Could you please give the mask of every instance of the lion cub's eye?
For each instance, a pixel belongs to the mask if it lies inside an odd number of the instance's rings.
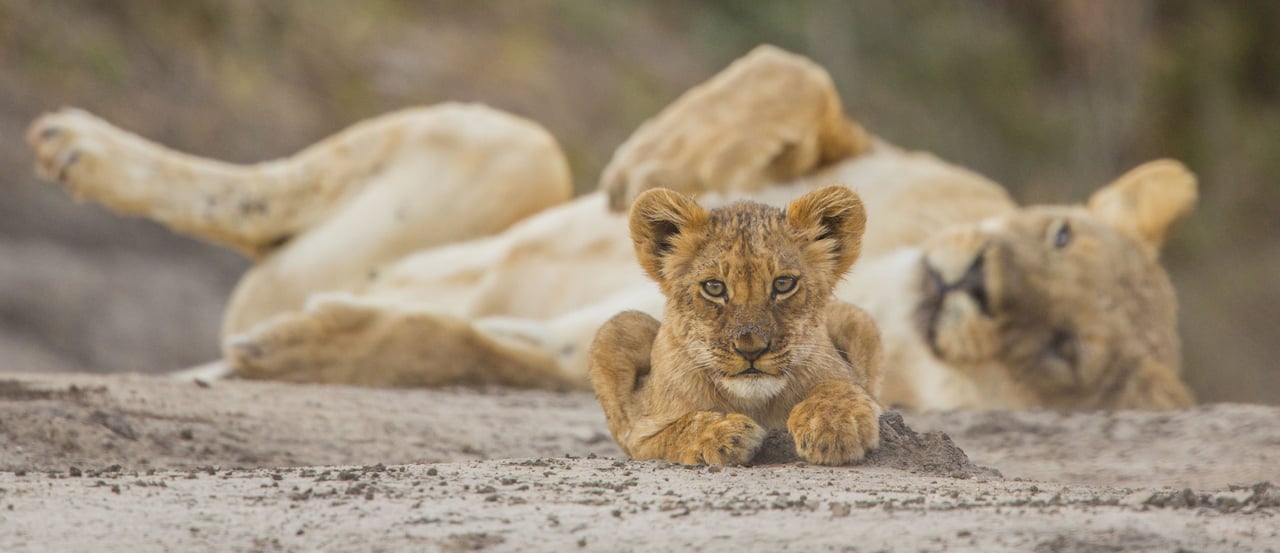
[[[1054,237],[1054,246],[1060,249],[1066,247],[1070,242],[1072,238],[1072,235],[1070,227],[1068,223],[1064,221],[1058,229]]]
[[[709,296],[717,298],[723,297],[726,291],[724,283],[718,280],[706,280],[702,284],[703,291]]]
[[[776,278],[773,283],[773,289],[774,293],[779,295],[788,293],[794,289],[796,284],[796,279],[793,277],[784,277],[786,276]]]

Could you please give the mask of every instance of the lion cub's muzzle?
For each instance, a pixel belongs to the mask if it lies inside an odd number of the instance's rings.
[[[772,348],[772,341],[767,333],[756,330],[744,330],[736,333],[728,345],[741,362],[737,363],[734,371],[727,374],[732,377],[778,376],[781,372],[775,361],[770,354],[774,352]]]
[[[746,332],[732,339],[732,348],[737,354],[748,361],[753,362],[757,360],[769,351],[770,341],[756,333],[752,332]]]

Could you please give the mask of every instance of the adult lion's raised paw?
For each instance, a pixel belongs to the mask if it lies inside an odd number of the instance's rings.
[[[767,45],[756,48],[703,85],[693,88],[641,127],[628,141],[618,148],[602,176],[600,187],[607,192],[611,209],[624,211],[640,193],[653,188],[667,188],[694,195],[707,191],[754,191],[768,182],[786,181],[806,174],[816,168],[860,153],[869,142],[865,131],[845,118],[834,85],[826,71],[807,59]]]
[[[794,439],[797,453],[808,462],[823,465],[844,465],[862,460],[867,452],[879,446],[879,417],[882,411],[873,399],[855,385],[847,382],[834,381],[818,385],[808,397],[794,407],[788,420],[788,429]]]

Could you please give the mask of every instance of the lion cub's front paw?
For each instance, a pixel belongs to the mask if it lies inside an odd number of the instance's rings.
[[[738,465],[747,463],[753,458],[765,439],[767,431],[750,418],[741,414],[731,413],[724,415],[720,420],[710,423],[699,432],[681,460],[685,464]]]
[[[867,452],[879,446],[879,423],[880,407],[862,390],[846,382],[832,382],[819,385],[808,397],[793,408],[788,421],[788,428],[794,440],[797,452],[802,458],[811,463],[823,465],[844,465],[862,460]]]

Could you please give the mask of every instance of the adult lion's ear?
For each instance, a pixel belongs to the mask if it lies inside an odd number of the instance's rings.
[[[708,217],[708,212],[689,197],[667,189],[651,189],[641,194],[634,202],[630,211],[630,231],[638,261],[649,276],[662,284],[678,264],[677,253],[691,254],[696,247],[700,231]]]
[[[1137,239],[1149,248],[1150,253],[1155,257],[1173,224],[1191,212],[1198,200],[1196,177],[1178,161],[1164,159],[1146,163],[1128,172],[1098,191],[1089,199],[1088,206],[1095,216],[1117,229]]]
[[[813,191],[791,202],[786,209],[787,220],[794,227],[802,231],[805,240],[811,241],[822,254],[833,263],[832,272],[837,278],[849,270],[860,254],[862,236],[865,230],[866,218],[865,210],[859,196],[849,188],[841,185],[829,185]]]

